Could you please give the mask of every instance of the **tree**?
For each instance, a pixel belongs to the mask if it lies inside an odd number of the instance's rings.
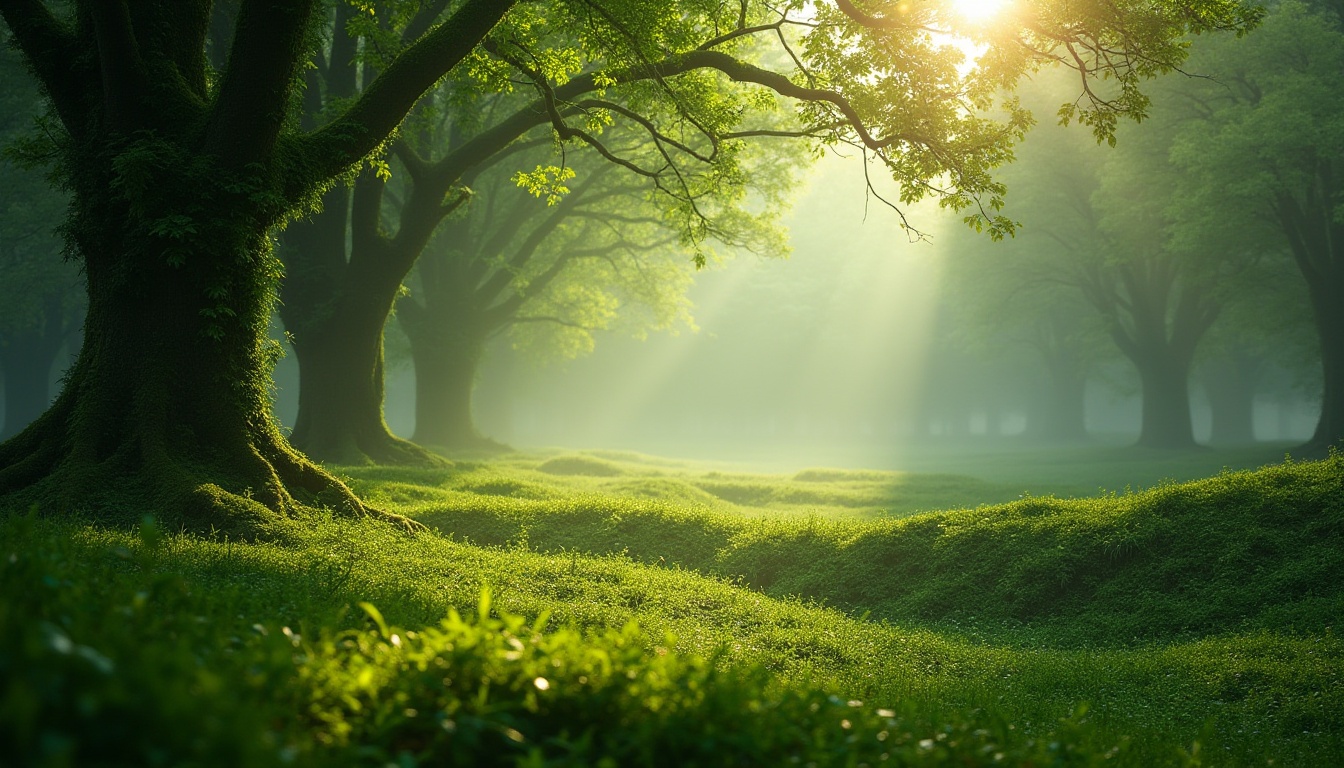
[[[650,180],[590,152],[567,155],[577,177],[548,204],[517,184],[521,176],[497,172],[474,186],[476,192],[467,213],[448,223],[418,265],[417,279],[398,305],[398,317],[410,340],[415,361],[417,421],[415,440],[424,445],[459,447],[491,446],[476,430],[471,413],[471,395],[479,365],[489,340],[509,332],[515,345],[543,358],[564,359],[592,351],[595,331],[611,328],[620,319],[636,335],[690,321],[685,295],[694,265],[677,231],[678,218]],[[697,207],[713,227],[712,237],[729,245],[780,256],[786,251],[775,222],[785,206],[780,194],[793,186],[778,176],[791,173],[798,161],[781,152],[757,153],[758,158],[738,166],[743,172],[712,181],[685,176],[687,183],[714,191],[712,195],[697,195]],[[745,184],[753,183],[755,213],[743,209]],[[645,137],[635,134],[618,143],[609,134],[608,145],[639,145]],[[777,142],[770,149],[788,149]]]
[[[350,218],[349,260],[338,255],[344,248],[345,205],[329,205],[314,227],[325,234],[293,238],[282,310],[301,366],[300,411],[292,440],[318,459],[341,462],[433,463],[437,459],[391,435],[382,418],[381,334],[395,295],[434,229],[453,206],[453,189],[515,150],[526,133],[542,127],[566,143],[593,147],[609,161],[656,178],[661,192],[681,200],[689,240],[703,239],[707,225],[683,184],[688,165],[710,164],[718,177],[733,176],[731,146],[745,139],[791,133],[765,130],[746,119],[755,96],[728,81],[764,86],[810,105],[802,114],[812,128],[853,124],[859,115],[814,87],[804,88],[745,62],[762,48],[758,38],[777,38],[796,62],[785,32],[801,25],[790,6],[729,9],[717,4],[681,5],[666,17],[617,18],[611,8],[596,11],[614,39],[587,40],[574,32],[592,26],[594,9],[562,6],[531,6],[518,23],[490,37],[468,78],[449,79],[445,106],[433,111],[450,122],[445,141],[423,141],[423,122],[391,145],[410,178],[404,204],[395,216],[383,217],[383,184],[368,171],[356,186]],[[1007,157],[1003,150],[1022,119],[1015,114],[1006,127],[968,118],[965,109],[985,101],[996,79],[1025,65],[1020,48],[985,67],[986,78],[964,82],[954,63],[962,54],[902,22],[865,15],[846,4],[824,28],[829,36],[853,19],[884,30],[878,37],[918,52],[919,76],[944,87],[945,98],[889,115],[920,129],[910,136],[879,141],[865,130],[848,139],[877,155],[907,186],[907,202],[933,192],[958,209],[983,192],[991,212],[1001,191],[986,174],[989,167]],[[336,14],[331,56],[311,71],[329,73],[329,97],[345,99],[356,80],[349,42],[337,57],[336,39],[346,28],[365,39],[364,68],[376,67],[423,26],[434,5],[411,4],[411,12],[396,12],[397,4],[385,3],[393,11],[376,22],[361,14]],[[660,169],[641,169],[605,146],[600,129],[614,120],[646,131],[666,162]],[[1142,106],[1142,98],[1128,88],[1113,102],[1096,102],[1088,113],[1106,133],[1115,110]],[[881,93],[857,94],[872,105],[908,97],[907,72],[889,81]],[[874,65],[873,58],[844,55],[830,62],[847,72]],[[940,168],[950,173],[960,193],[933,187],[929,171]],[[505,99],[518,79],[533,83],[536,100]],[[980,208],[982,222],[1000,235],[1011,223]],[[686,150],[698,138],[712,145],[704,154]],[[824,40],[825,46],[849,45],[843,35]],[[955,136],[956,141],[941,145],[929,136]],[[922,22],[945,24],[935,13]],[[631,30],[648,27],[647,40]],[[310,99],[310,112],[320,109],[320,101]],[[800,71],[812,86],[818,79]]]
[[[279,268],[270,248],[270,231],[380,144],[424,90],[466,55],[508,9],[503,3],[469,2],[417,43],[337,118],[319,131],[301,131],[288,120],[317,2],[241,3],[225,70],[215,74],[205,56],[211,4],[204,2],[81,3],[67,20],[35,0],[6,0],[0,11],[48,96],[63,132],[55,136],[64,181],[74,197],[67,229],[88,281],[89,304],[85,343],[58,400],[44,416],[0,450],[0,491],[22,491],[54,508],[137,515],[147,506],[195,527],[248,528],[307,499],[358,513],[367,510],[344,486],[290,448],[269,415],[268,374],[274,353],[265,336]]]
[[[1089,222],[1098,236],[1091,247],[1095,256],[1076,272],[1077,284],[1105,320],[1110,337],[1139,374],[1142,396],[1140,445],[1156,448],[1192,448],[1195,444],[1191,416],[1190,387],[1191,369],[1199,346],[1225,305],[1219,288],[1231,261],[1246,262],[1259,255],[1255,250],[1226,252],[1201,248],[1185,253],[1173,247],[1168,234],[1170,198],[1159,191],[1175,188],[1167,161],[1168,131],[1149,126],[1141,143],[1136,141],[1101,166]]]
[[[1090,373],[1104,353],[1105,333],[1097,315],[1080,294],[1021,267],[1022,253],[1005,253],[1005,248],[972,240],[973,235],[954,236],[948,262],[947,291],[956,298],[953,343],[980,356],[1011,354],[1016,360],[1025,350],[1032,361],[1036,391],[1025,403],[1027,436],[1052,441],[1078,441],[1087,438],[1085,402],[1086,388]]]
[[[1344,95],[1338,86],[1344,68],[1344,33],[1337,7],[1317,9],[1294,0],[1275,4],[1261,29],[1243,38],[1204,46],[1195,65],[1214,79],[1187,84],[1188,99],[1204,119],[1191,122],[1179,138],[1172,156],[1181,169],[1181,193],[1188,201],[1182,215],[1204,232],[1272,228],[1305,283],[1320,344],[1323,378],[1320,418],[1308,451],[1323,452],[1344,438],[1344,244],[1344,222],[1339,213],[1344,197]]]
[[[1230,284],[1263,254],[1257,243],[1174,235],[1171,210],[1177,182],[1167,160],[1170,143],[1183,114],[1165,97],[1147,123],[1122,130],[1118,149],[1108,152],[1060,129],[1038,131],[1024,144],[1019,164],[1007,174],[1018,192],[1016,214],[1022,218],[1025,229],[1009,251],[1001,256],[1017,272],[1008,282],[1017,302],[1032,303],[1034,313],[1050,308],[1036,298],[1043,293],[1071,292],[1090,307],[1104,334],[1134,367],[1140,379],[1142,404],[1139,445],[1161,448],[1187,448],[1195,446],[1189,391],[1191,370],[1199,345],[1222,311]],[[1062,342],[1044,326],[1046,342]]]
[[[1301,381],[1314,373],[1310,370],[1319,359],[1306,290],[1283,252],[1282,243],[1265,238],[1264,257],[1245,271],[1225,290],[1225,307],[1202,348],[1196,364],[1196,377],[1209,403],[1211,420],[1210,445],[1248,444],[1256,440],[1253,423],[1255,401],[1275,375]],[[1236,233],[1244,238],[1255,236],[1245,226]]]
[[[516,6],[502,0],[464,0],[387,62],[361,93],[320,128],[306,130],[294,120],[321,6],[316,0],[241,0],[223,70],[215,71],[206,55],[214,4],[204,0],[78,1],[68,18],[37,0],[0,0],[0,13],[52,105],[61,130],[53,136],[61,173],[74,198],[66,232],[87,278],[89,302],[84,345],[60,396],[44,416],[0,449],[0,491],[57,508],[114,517],[154,510],[197,528],[256,530],[275,514],[320,502],[353,514],[369,511],[345,486],[288,446],[269,412],[268,383],[274,352],[266,331],[280,271],[270,234],[386,141],[422,94],[467,57],[480,62],[480,44],[526,47],[527,13],[554,8],[578,37],[581,60],[598,64],[605,79],[639,67],[656,75],[654,88],[673,82],[690,62],[705,61],[715,76],[701,75],[705,88],[754,83],[800,101],[805,125],[828,125],[881,156],[912,198],[941,192],[949,205],[996,204],[1000,191],[989,171],[1006,159],[1023,120],[1002,125],[977,116],[996,88],[1012,83],[1030,63],[1071,45],[1090,75],[1115,75],[1124,87],[1113,99],[1093,99],[1085,117],[1104,132],[1122,115],[1141,113],[1146,104],[1136,84],[1182,59],[1187,31],[1243,27],[1256,16],[1233,2],[1203,3],[1197,8],[1129,3],[1049,7],[1027,25],[1005,24],[976,70],[959,70],[957,52],[940,51],[926,29],[947,18],[942,5],[906,13],[857,10],[848,0],[819,10],[816,25],[803,31],[798,60],[814,79],[797,81],[727,53],[766,12],[749,6],[747,15],[715,4],[596,2]],[[572,73],[573,56],[549,57],[548,81]],[[708,23],[726,31],[716,40],[684,34],[686,25]],[[571,129],[557,128],[562,138],[585,140]]]

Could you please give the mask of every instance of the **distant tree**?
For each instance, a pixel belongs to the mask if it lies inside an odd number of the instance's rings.
[[[1173,156],[1180,170],[1175,178],[1184,204],[1181,216],[1200,232],[1222,232],[1244,237],[1248,230],[1273,229],[1280,249],[1286,249],[1305,284],[1313,314],[1323,372],[1320,420],[1308,448],[1320,452],[1344,439],[1344,218],[1339,214],[1344,203],[1344,89],[1339,88],[1344,71],[1344,34],[1338,4],[1324,2],[1318,7],[1290,0],[1273,5],[1262,28],[1242,39],[1207,42],[1192,65],[1212,78],[1184,83],[1188,102],[1203,118],[1189,123],[1179,137]]]
[[[1170,130],[1166,125],[1149,125],[1130,131],[1126,147],[1100,165],[1098,184],[1091,198],[1092,212],[1086,220],[1096,239],[1079,250],[1086,255],[1073,275],[1077,285],[1103,318],[1111,339],[1136,368],[1141,385],[1142,409],[1139,444],[1159,448],[1187,448],[1195,445],[1191,416],[1190,376],[1197,349],[1225,306],[1223,285],[1230,276],[1261,255],[1256,247],[1221,250],[1206,243],[1187,251],[1174,246],[1170,238],[1168,209],[1175,182],[1167,160]]]
[[[1264,249],[1267,257],[1247,270],[1225,292],[1225,307],[1196,359],[1195,377],[1209,401],[1211,421],[1210,444],[1219,445],[1248,444],[1256,439],[1253,425],[1255,400],[1276,377],[1288,376],[1300,382],[1313,378],[1319,359],[1309,301],[1300,280],[1280,250],[1280,243],[1269,242]]]
[[[1075,441],[1087,438],[1085,398],[1088,379],[1099,361],[1108,358],[1105,325],[1075,285],[1061,284],[1057,272],[1042,268],[1041,258],[1061,256],[1054,241],[1035,239],[1035,228],[1049,223],[1034,215],[1031,187],[1020,190],[1013,180],[1035,171],[1026,165],[1042,162],[1042,155],[1031,145],[1024,147],[1016,167],[1008,171],[1009,182],[1026,197],[1015,196],[1013,210],[1020,210],[1027,228],[1012,244],[987,243],[968,232],[949,232],[942,241],[949,254],[946,267],[947,291],[958,298],[949,322],[952,344],[979,357],[1012,357],[1020,366],[1035,368],[1035,392],[1025,393],[1026,436],[1051,441]]]
[[[1057,373],[1059,393],[1074,414],[1080,413],[1082,386],[1079,369],[1096,359],[1081,348],[1099,339],[1087,330],[1100,331],[1135,368],[1141,382],[1142,414],[1139,443],[1150,447],[1181,448],[1194,446],[1189,393],[1190,371],[1198,345],[1222,309],[1215,287],[1227,260],[1208,248],[1184,252],[1172,246],[1167,211],[1174,180],[1165,160],[1173,127],[1169,111],[1160,118],[1122,131],[1119,148],[1109,153],[1086,137],[1057,128],[1038,128],[1020,150],[1017,163],[1004,175],[1016,193],[1012,211],[1024,225],[1013,244],[990,257],[1002,263],[986,276],[990,293],[1013,306],[1015,316],[1026,316]],[[1080,303],[1090,308],[1091,321],[1080,321],[1076,311]],[[1067,428],[1076,434],[1079,422],[1075,414]]]
[[[508,173],[497,171],[479,184],[468,211],[446,225],[419,264],[415,283],[398,305],[399,318],[411,342],[416,367],[416,441],[427,446],[476,447],[490,444],[477,433],[471,414],[471,395],[480,360],[491,338],[507,332],[515,346],[541,358],[564,359],[590,352],[597,332],[619,322],[636,334],[690,322],[685,294],[695,267],[675,214],[648,178],[590,153],[572,153],[566,162],[578,163],[568,192],[546,204]],[[792,186],[779,177],[797,168],[798,160],[782,153],[787,147],[776,141],[773,152],[755,162],[757,216],[739,207],[747,174],[720,186],[713,198],[701,196],[697,203],[716,240],[778,255],[786,249],[773,222],[785,206],[779,195]],[[631,134],[622,144],[639,143],[644,137]]]
[[[264,520],[314,500],[352,513],[369,511],[343,484],[289,447],[270,414],[269,372],[277,351],[268,340],[268,321],[281,268],[272,250],[272,232],[385,143],[421,96],[465,59],[488,70],[482,43],[522,62],[534,56],[543,106],[553,105],[557,78],[573,79],[575,61],[616,82],[632,71],[655,73],[653,88],[761,86],[800,101],[803,125],[835,124],[838,134],[880,154],[911,198],[938,193],[953,207],[984,199],[991,210],[1000,192],[989,171],[1006,157],[1022,122],[1003,125],[977,116],[992,94],[1034,63],[1068,47],[1091,77],[1116,76],[1123,87],[1115,100],[1092,99],[1088,118],[1105,133],[1118,117],[1143,112],[1139,80],[1182,61],[1186,32],[1246,26],[1256,15],[1230,0],[1185,6],[1115,3],[1044,8],[1025,24],[1007,18],[977,69],[959,69],[959,53],[940,49],[928,28],[948,26],[948,6],[883,7],[821,6],[796,51],[798,64],[774,71],[734,56],[744,36],[781,31],[772,12],[752,6],[576,0],[573,4],[517,4],[504,0],[465,0],[377,68],[377,76],[318,129],[298,123],[304,68],[312,59],[324,5],[314,0],[241,0],[231,25],[217,20],[211,1],[75,2],[68,16],[37,0],[0,0],[0,13],[57,115],[51,142],[73,201],[66,232],[87,278],[89,303],[84,346],[62,393],[44,416],[0,449],[0,493],[24,492],[51,507],[118,516],[152,509],[196,527],[253,530]],[[574,45],[533,49],[526,31],[542,10],[573,32]],[[207,42],[217,21],[230,41],[222,72],[211,65]],[[549,112],[562,138],[584,141],[583,132]],[[703,74],[683,81],[691,62],[705,62]],[[717,39],[687,32],[717,25]],[[760,63],[781,60],[771,51]]]
[[[5,399],[5,416],[0,439],[10,437],[41,415],[51,402],[50,381],[52,370],[62,349],[76,344],[83,310],[83,290],[76,266],[60,258],[63,246],[55,230],[65,213],[66,199],[51,185],[40,167],[24,167],[22,140],[45,110],[36,83],[23,69],[16,51],[0,42],[0,81],[7,85],[0,93],[0,147],[9,147],[10,157],[0,158],[0,363]],[[40,158],[28,158],[33,163],[40,163]]]

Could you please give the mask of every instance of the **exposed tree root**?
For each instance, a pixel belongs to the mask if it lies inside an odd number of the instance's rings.
[[[386,520],[411,534],[426,528],[409,518],[365,505],[343,482],[290,447],[274,427],[267,424],[241,446],[193,446],[190,441],[169,441],[166,434],[147,429],[127,439],[118,441],[114,450],[102,456],[70,426],[69,409],[59,401],[47,415],[0,448],[0,510],[25,510],[36,507],[40,514],[76,514],[114,525],[133,524],[149,513],[167,528],[248,539],[267,538],[278,520],[323,508],[344,516],[368,516]]]
[[[319,435],[316,430],[296,430],[291,439],[294,445],[311,458],[329,465],[361,466],[375,464],[436,469],[452,467],[452,462],[426,448],[395,436],[382,423],[360,429],[340,424],[338,420],[328,420]]]

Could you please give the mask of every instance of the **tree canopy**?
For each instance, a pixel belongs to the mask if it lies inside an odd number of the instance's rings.
[[[270,416],[267,391],[274,350],[266,335],[279,269],[270,234],[384,146],[422,95],[454,69],[502,89],[516,70],[536,89],[546,118],[560,139],[605,149],[586,113],[570,111],[570,88],[629,86],[632,100],[657,94],[675,106],[698,94],[721,111],[677,109],[674,123],[723,153],[738,101],[767,90],[794,103],[800,124],[861,147],[882,161],[908,202],[932,195],[999,235],[1012,227],[997,211],[1003,190],[991,169],[1006,160],[1029,118],[1009,103],[1005,120],[986,115],[997,94],[1040,63],[1060,60],[1082,72],[1083,98],[1065,110],[1107,137],[1122,116],[1142,116],[1149,104],[1138,83],[1183,61],[1188,32],[1245,29],[1259,14],[1230,0],[1188,6],[1116,0],[1081,6],[1067,2],[1026,5],[983,28],[959,19],[950,3],[830,5],[578,0],[520,5],[503,0],[412,2],[378,6],[406,19],[400,45],[372,68],[358,95],[333,105],[333,116],[316,127],[299,120],[305,68],[323,42],[318,28],[333,8],[316,0],[240,0],[235,14],[218,14],[210,1],[75,2],[58,8],[36,0],[0,0],[0,13],[48,98],[57,121],[52,143],[73,201],[67,232],[88,278],[90,302],[84,349],[53,409],[0,451],[0,492],[19,492],[65,507],[93,504],[99,513],[126,514],[129,498],[152,503],[192,525],[255,528],[272,515],[317,502],[358,513],[369,510],[343,485],[289,447]],[[946,35],[963,35],[987,46],[972,68]],[[677,146],[657,138],[667,155]]]

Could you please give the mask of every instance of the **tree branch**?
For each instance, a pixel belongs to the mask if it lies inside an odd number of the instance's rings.
[[[61,120],[67,131],[77,134],[86,128],[82,106],[86,84],[97,75],[81,65],[85,60],[77,39],[66,24],[57,19],[41,0],[0,0],[0,14],[10,29],[20,50],[34,72],[45,87]]]
[[[300,144],[309,168],[316,178],[301,180],[308,183],[320,182],[335,176],[370,153],[388,138],[422,95],[472,51],[514,4],[515,0],[467,0],[452,16],[401,52],[375,80],[366,87],[357,101],[341,116],[325,127],[307,136]]]
[[[274,149],[289,106],[289,100],[298,68],[306,53],[306,34],[316,6],[315,0],[242,0],[228,64],[207,128],[205,145],[208,152],[219,157],[227,167],[238,169],[269,158]]]
[[[126,133],[143,126],[150,115],[147,99],[149,81],[132,26],[131,19],[125,0],[102,0],[90,4],[100,68],[104,110],[110,127],[114,130]]]

